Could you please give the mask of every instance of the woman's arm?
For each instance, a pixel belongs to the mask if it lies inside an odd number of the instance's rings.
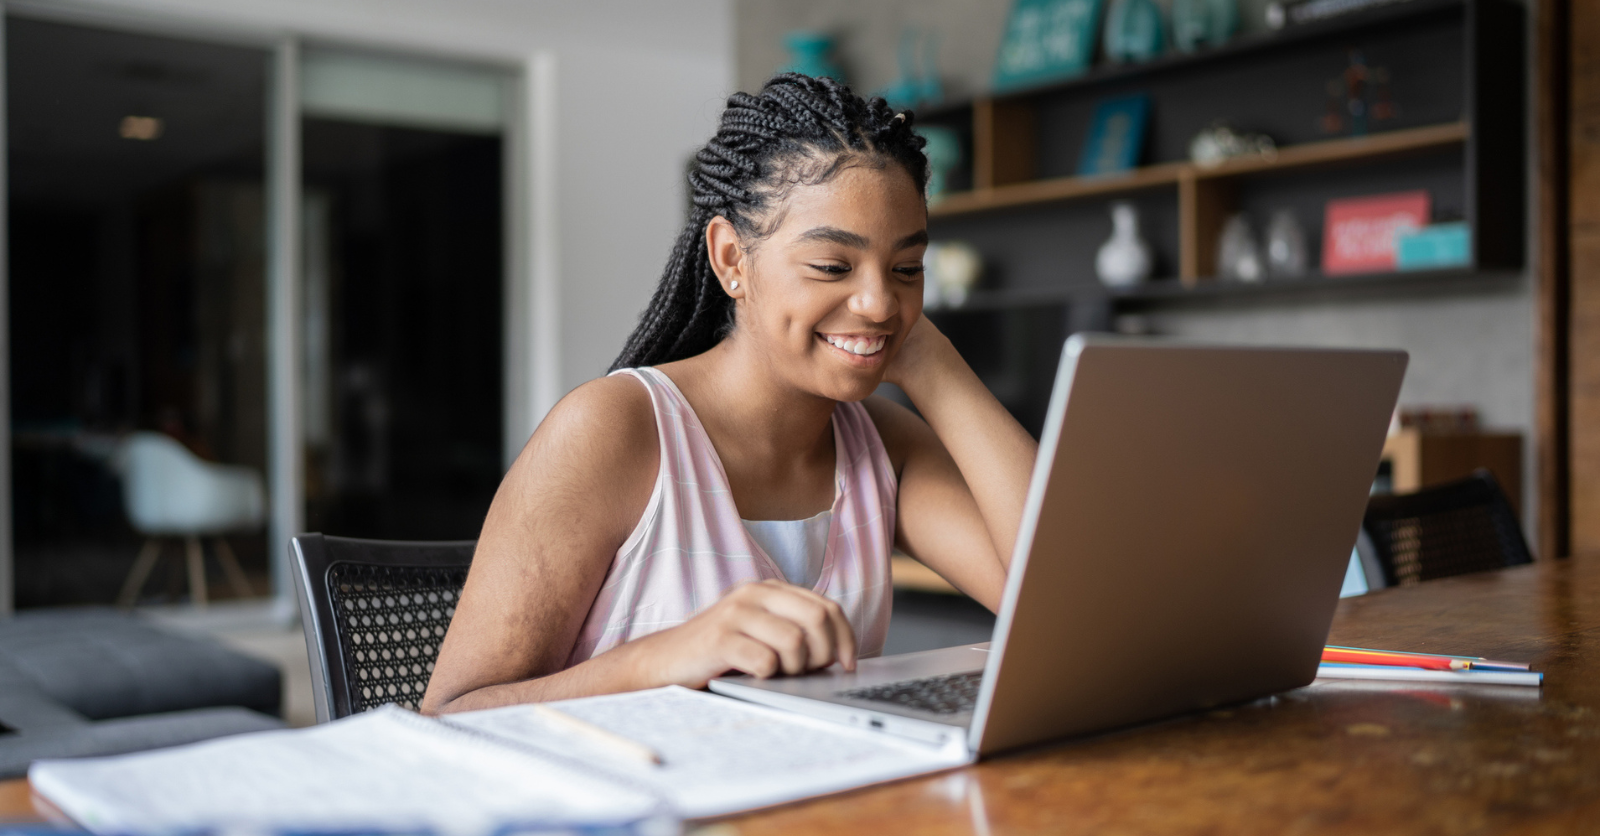
[[[596,380],[574,391],[550,413],[508,472],[491,505],[457,609],[442,646],[421,708],[429,714],[680,684],[697,688],[731,669],[766,677],[779,671],[797,673],[839,661],[854,667],[854,638],[839,606],[808,590],[777,583],[749,584],[738,588],[684,624],[625,644],[568,669],[563,668],[617,551],[638,522],[648,502],[659,467],[659,445],[648,393],[635,381],[619,377]]]
[[[876,422],[903,455],[899,492],[897,534],[902,548],[992,610],[997,610],[1020,524],[1038,444],[986,388],[947,339],[924,317],[917,322],[885,376],[905,391],[926,421],[891,403],[882,400],[869,405]]]

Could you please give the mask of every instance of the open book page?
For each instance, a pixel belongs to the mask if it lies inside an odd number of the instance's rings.
[[[78,823],[99,834],[166,834],[201,830],[271,832],[431,831],[452,836],[489,834],[511,824],[630,822],[662,810],[658,798],[528,755],[520,750],[391,706],[309,729],[257,733],[151,752],[105,758],[37,762],[28,773],[34,788]]]
[[[860,730],[725,697],[674,687],[550,703],[561,712],[654,749],[664,763],[650,765],[620,757],[522,705],[449,716],[448,721],[546,751],[581,755],[588,763],[605,769],[629,785],[651,789],[668,800],[679,815],[690,817],[714,816],[796,800],[961,765],[969,760],[960,742],[942,749],[872,731]]]

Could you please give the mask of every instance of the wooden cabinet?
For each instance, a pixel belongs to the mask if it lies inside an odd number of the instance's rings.
[[[1492,472],[1518,516],[1522,520],[1523,492],[1523,436],[1518,433],[1453,433],[1431,434],[1407,428],[1389,437],[1385,443],[1382,459],[1389,469],[1392,490],[1399,494],[1468,476],[1477,468],[1486,468]]]

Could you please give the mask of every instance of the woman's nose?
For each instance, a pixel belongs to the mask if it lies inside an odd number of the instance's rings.
[[[881,271],[863,271],[860,280],[861,284],[851,296],[849,307],[851,312],[874,322],[883,322],[894,316],[899,310],[899,301],[895,294],[892,284],[893,279]]]

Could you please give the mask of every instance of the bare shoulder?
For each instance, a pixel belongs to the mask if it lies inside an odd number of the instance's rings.
[[[593,447],[600,456],[631,458],[641,454],[652,454],[657,448],[657,431],[650,395],[640,381],[629,376],[607,376],[582,384],[560,400],[541,423],[530,442],[530,447],[555,447],[577,452]]]
[[[861,402],[877,429],[892,463],[898,472],[909,455],[929,444],[939,445],[937,437],[924,420],[910,409],[890,399],[873,394]]]
[[[648,472],[654,474],[654,462],[659,456],[658,437],[650,395],[640,381],[629,376],[609,376],[590,381],[578,387],[561,399],[540,424],[519,460],[530,458],[544,468],[566,469],[575,468],[587,471],[578,481],[597,479],[614,484],[614,480],[649,464]]]
[[[579,386],[560,401],[543,420],[519,456],[506,480],[530,490],[551,510],[575,506],[614,507],[624,517],[641,513],[653,487],[659,464],[659,443],[650,394],[638,380],[625,376],[599,378]]]

